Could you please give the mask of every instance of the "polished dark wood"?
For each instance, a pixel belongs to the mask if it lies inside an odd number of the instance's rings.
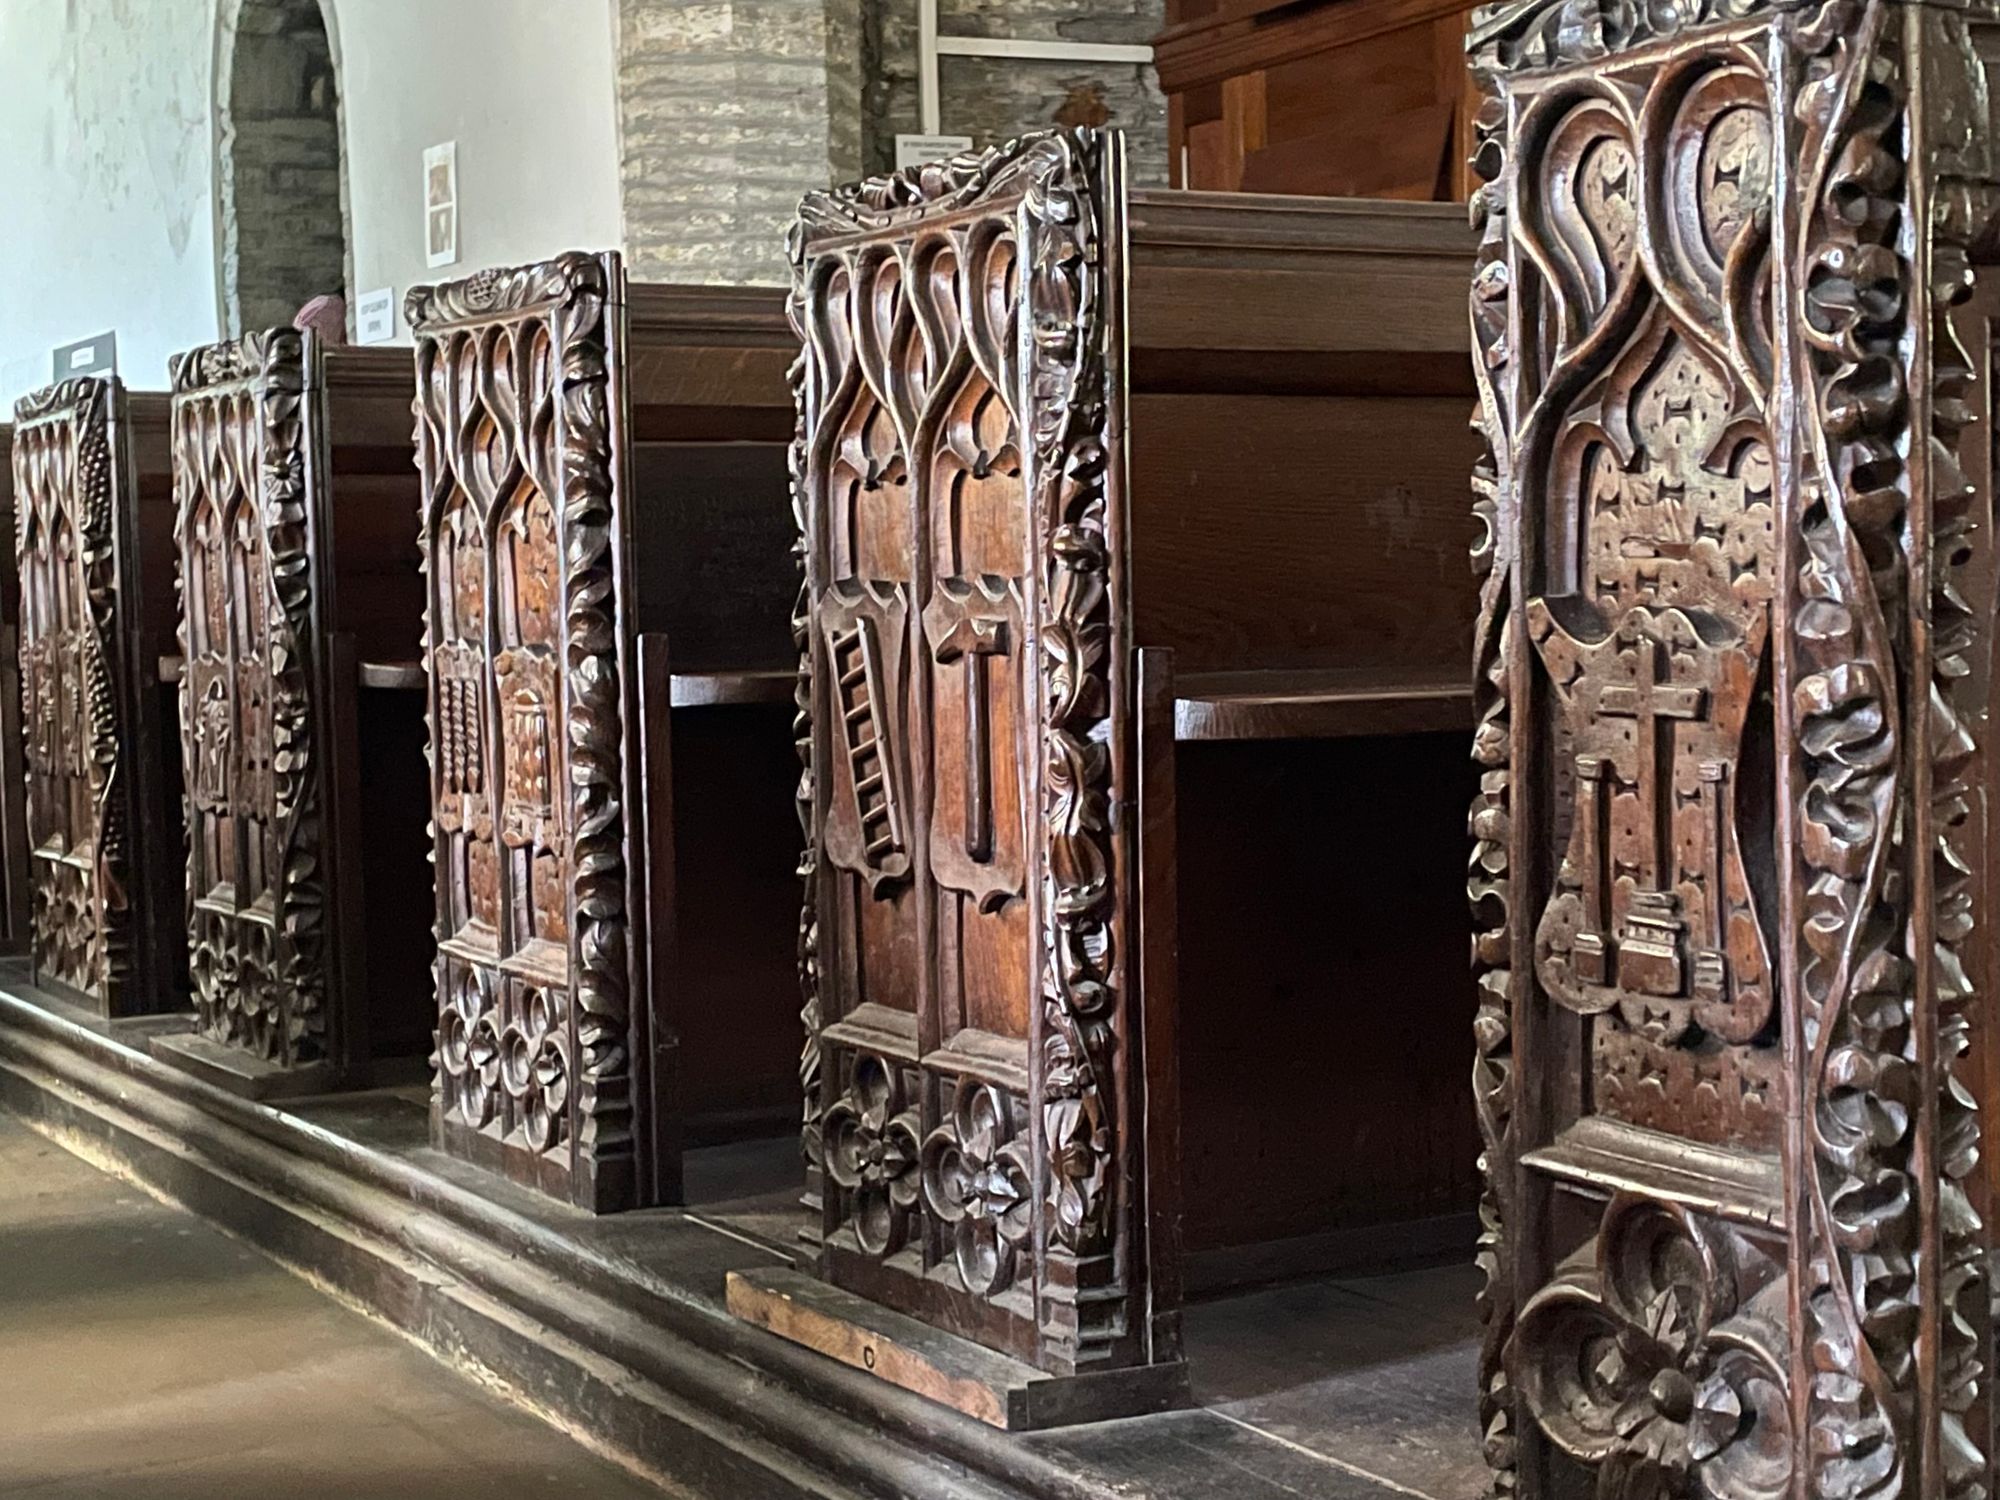
[[[442,1146],[598,1212],[680,1199],[685,1142],[784,1127],[794,1118],[799,1026],[792,951],[797,923],[789,623],[795,589],[785,450],[794,420],[784,373],[794,351],[778,292],[627,285],[618,257],[576,255],[413,293],[424,526],[431,589],[427,643],[442,990],[434,1117]]]
[[[1309,1268],[1353,1231],[1456,1214],[1469,1241],[1474,1131],[1450,1041],[1472,996],[1454,961],[1457,892],[1424,870],[1460,837],[1456,813],[1419,822],[1386,861],[1352,827],[1386,831],[1462,776],[1446,738],[1405,734],[1469,722],[1463,670],[1473,604],[1461,490],[1471,454],[1462,300],[1472,244],[1455,209],[1210,194],[1126,194],[1115,137],[1056,133],[806,200],[795,239],[803,523],[809,607],[798,620],[811,728],[806,985],[814,1022],[805,1068],[822,1270],[838,1285],[1058,1376],[1175,1365],[1184,1259],[1206,1272],[1255,1246],[1275,1275]],[[1398,1062],[1329,1088],[1327,1058],[1346,1049]]]
[[[22,586],[20,640],[32,901],[30,952],[38,981],[64,986],[110,1017],[174,1009],[185,992],[185,964],[178,932],[179,762],[177,741],[167,728],[170,697],[157,681],[155,663],[174,637],[173,506],[166,395],[128,392],[118,379],[62,381],[16,402],[12,452],[18,571]]]
[[[324,350],[316,336],[280,328],[193,350],[172,362],[181,653],[176,662],[189,827],[186,897],[195,1032],[153,1039],[154,1051],[255,1096],[369,1082],[377,1058],[420,1057],[429,1044],[427,884],[421,826],[426,814],[419,707],[413,699],[361,693],[360,656],[410,649],[421,635],[422,591],[414,529],[418,490],[409,431],[410,363],[399,350]]]
[[[1168,103],[1171,180],[1177,188],[1451,201],[1465,198],[1474,90],[1463,52],[1470,0],[1167,0],[1165,29],[1154,42],[1160,84]]]
[[[1993,277],[2000,203],[1988,60],[2000,55],[2000,22],[1894,3],[1607,8],[1580,23],[1571,6],[1520,0],[1476,17],[1473,56],[1496,88],[1475,153],[1482,243],[1470,301],[1487,457],[1475,470],[1483,581],[1475,675],[1476,1092],[1487,1173],[1480,1420],[1495,1493],[1974,1497],[1991,1492],[1991,1185],[1992,1001]]]

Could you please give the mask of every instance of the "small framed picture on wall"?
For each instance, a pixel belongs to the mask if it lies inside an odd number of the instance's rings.
[[[426,149],[424,153],[424,200],[427,264],[431,269],[454,264],[459,260],[458,232],[456,142],[446,142]]]

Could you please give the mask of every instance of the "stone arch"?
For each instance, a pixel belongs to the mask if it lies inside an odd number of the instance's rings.
[[[348,294],[353,266],[337,38],[325,0],[219,0],[215,67],[217,260],[220,322],[226,335],[290,323],[303,303],[322,293]]]

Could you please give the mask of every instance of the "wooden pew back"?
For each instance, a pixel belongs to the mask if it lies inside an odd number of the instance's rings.
[[[1131,466],[1134,629],[1140,644],[1174,649],[1178,674],[1334,668],[1462,680],[1473,597],[1463,493],[1475,446],[1466,424],[1473,393],[1461,303],[1472,243],[1457,207],[1157,192],[1133,194],[1131,215]]]

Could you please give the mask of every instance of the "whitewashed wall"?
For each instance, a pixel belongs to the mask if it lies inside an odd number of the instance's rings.
[[[0,180],[7,184],[7,222],[0,229],[0,404],[48,380],[51,346],[113,327],[119,332],[121,365],[134,387],[162,386],[167,356],[219,333],[214,205],[216,0],[0,0]],[[343,92],[355,291],[393,286],[398,300],[411,283],[539,257],[565,247],[616,247],[621,235],[613,0],[326,0]],[[459,142],[460,265],[434,273],[424,267],[421,155],[425,145]]]
[[[160,385],[169,352],[214,335],[217,309],[212,210],[210,88],[212,41],[204,0],[0,0],[0,181],[7,183],[5,225],[0,227],[0,398],[10,412],[13,398],[49,379],[49,351],[55,344],[117,327],[122,361],[141,384]]]
[[[408,286],[485,267],[533,261],[563,249],[612,249],[620,245],[621,220],[612,0],[333,0],[329,7],[343,90],[356,292],[393,286],[399,306]],[[457,141],[460,265],[450,272],[425,267],[422,154],[426,146]]]

